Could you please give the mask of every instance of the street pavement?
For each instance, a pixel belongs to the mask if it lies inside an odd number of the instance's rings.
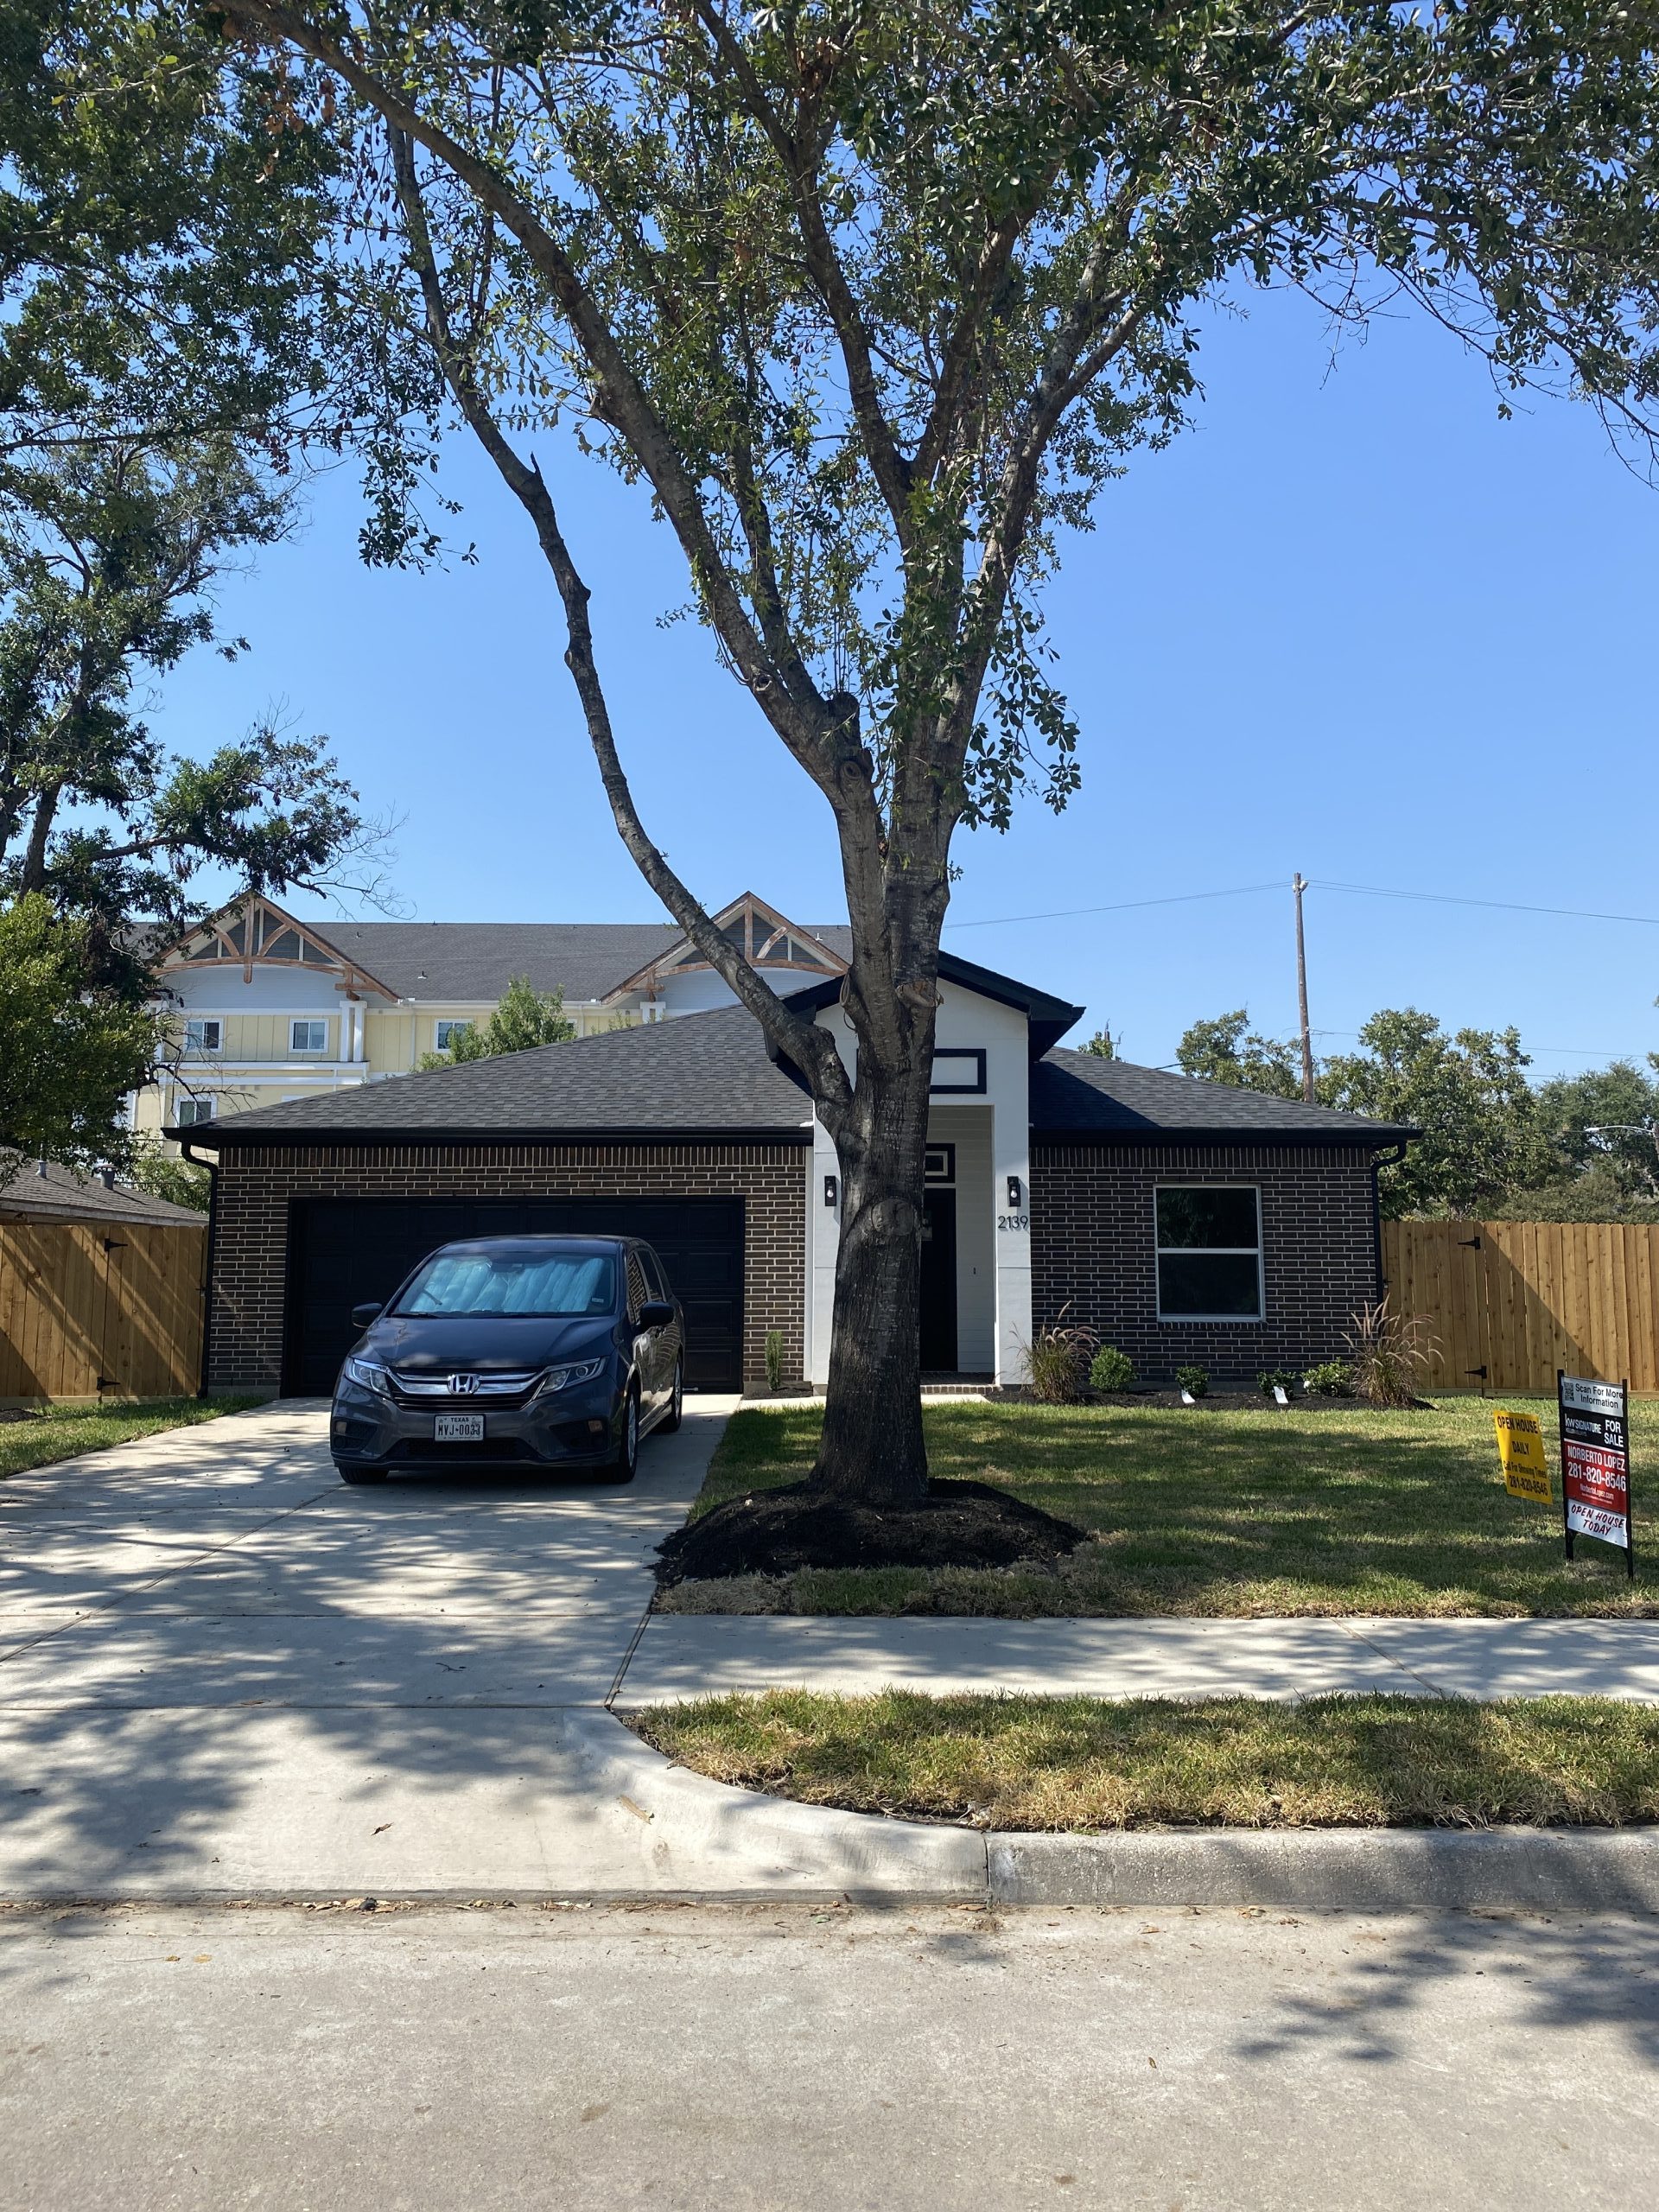
[[[1555,1916],[1315,1916],[1293,1912],[900,1910],[644,1908],[385,1913],[156,1909],[0,1916],[0,2212],[216,2212],[249,2206],[318,2212],[721,2207],[721,2212],[937,2212],[937,2208],[1122,2207],[1152,2212],[1424,2212],[1443,2206],[1628,2208],[1649,2201],[1659,2146],[1659,1922]]]

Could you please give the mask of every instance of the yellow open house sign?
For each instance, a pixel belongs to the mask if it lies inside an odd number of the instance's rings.
[[[1509,1494],[1547,1505],[1553,1502],[1551,1481],[1540,1421],[1534,1414],[1494,1408],[1493,1416],[1500,1458]]]

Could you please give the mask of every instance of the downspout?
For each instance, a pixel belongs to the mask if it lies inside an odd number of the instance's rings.
[[[205,1167],[210,1177],[210,1198],[202,1313],[202,1338],[198,1400],[206,1400],[209,1395],[208,1382],[211,1345],[214,1276],[219,1205],[219,1160],[199,1159],[192,1148],[193,1140],[181,1130],[178,1136],[181,1154],[189,1163]]]

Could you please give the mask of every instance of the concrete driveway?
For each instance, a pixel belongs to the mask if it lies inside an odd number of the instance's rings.
[[[0,1897],[189,1896],[648,1889],[657,1885],[648,1821],[592,1788],[584,1741],[640,1626],[651,1594],[650,1555],[695,1496],[733,1400],[691,1399],[679,1434],[646,1439],[634,1485],[421,1478],[355,1491],[339,1483],[327,1453],[324,1405],[295,1401],[74,1460],[0,1485]]]

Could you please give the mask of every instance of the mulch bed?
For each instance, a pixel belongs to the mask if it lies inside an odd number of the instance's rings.
[[[935,1479],[925,1501],[905,1510],[879,1507],[817,1494],[801,1483],[733,1498],[669,1537],[658,1549],[658,1582],[665,1588],[681,1581],[753,1574],[779,1575],[810,1567],[997,1567],[1025,1563],[1049,1566],[1090,1539],[1089,1532],[982,1483]]]

